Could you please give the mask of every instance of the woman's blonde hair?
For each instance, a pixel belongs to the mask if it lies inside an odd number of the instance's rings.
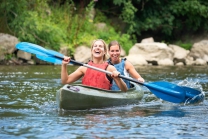
[[[107,45],[104,40],[100,39],[96,39],[98,40],[94,40],[91,45],[91,51],[92,51],[94,44],[96,41],[101,41],[103,43],[104,47],[105,55],[104,53],[103,60],[106,61],[107,59]],[[91,58],[93,61],[93,55],[91,53]]]

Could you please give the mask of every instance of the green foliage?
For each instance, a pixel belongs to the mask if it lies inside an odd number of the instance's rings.
[[[124,0],[113,0],[113,3],[117,6],[116,10],[117,14],[119,8],[121,12],[119,17],[129,26],[126,28],[126,32],[131,35],[134,34],[141,36],[143,32],[152,32],[161,35],[161,39],[167,39],[168,36],[173,39],[180,36],[183,32],[189,31],[193,32],[199,30],[208,30],[208,3],[204,1],[200,0],[171,0],[167,1],[161,0],[154,0],[150,1],[148,0],[144,1],[138,0],[134,1],[132,0],[128,1]],[[116,11],[110,11],[113,13]]]
[[[56,50],[58,50],[59,46],[59,44],[64,42],[65,39],[66,41],[66,33],[61,27],[54,23],[50,17],[46,18],[45,18],[37,12],[31,11],[33,12],[28,12],[27,15],[24,16],[24,20],[21,21],[23,22],[18,22],[21,20],[15,20],[12,25],[15,25],[13,26],[12,26],[18,34],[20,41],[25,41],[32,42],[38,44],[42,44],[42,45],[50,47]]]
[[[122,34],[121,37],[116,39],[117,40],[118,40],[122,47],[125,51],[128,56],[129,51],[134,44],[135,42],[136,44],[136,39],[131,39],[131,36],[127,34]],[[131,41],[132,40],[134,41]]]
[[[76,46],[83,45],[90,46],[91,42],[95,39],[99,38],[105,40],[107,43],[113,40],[118,40],[123,44],[124,48],[127,52],[132,45],[129,34],[122,34],[114,29],[107,21],[107,17],[98,9],[96,9],[96,17],[93,21],[93,13],[95,2],[92,0],[84,8],[81,4],[77,6],[72,0],[67,0],[62,4],[55,2],[51,0],[20,0],[19,2],[13,1],[4,1],[3,5],[1,5],[0,10],[6,9],[6,15],[8,20],[8,24],[14,34],[18,37],[20,41],[24,41],[33,43],[56,50],[59,50],[60,46],[64,45],[69,47],[72,55]],[[105,30],[100,30],[96,28],[95,24],[101,22],[107,23]]]
[[[5,56],[5,60],[9,60],[13,58],[11,57],[14,57],[14,55],[12,54],[6,54]]]
[[[96,16],[94,20],[95,23],[103,22],[106,23],[108,22],[106,15],[98,9],[96,9]]]
[[[6,15],[8,18],[8,22],[11,29],[14,33],[19,39],[21,41],[25,41],[34,43],[38,44],[58,50],[59,46],[60,43],[64,42],[65,39],[66,41],[66,31],[53,21],[53,17],[50,14],[50,9],[48,5],[47,0],[42,1],[40,0],[33,0],[29,1],[25,0],[20,0],[19,2],[15,1],[4,1],[4,7],[2,8],[6,9]]]
[[[204,24],[204,21],[206,21],[208,17],[208,7],[205,5],[204,5],[197,0],[194,0],[190,1],[180,1],[177,3],[173,3],[170,8],[171,8],[170,10],[178,17],[186,17],[186,18],[183,22],[181,28],[184,27],[185,24],[186,28],[191,29],[195,31],[202,25],[202,27],[207,27],[207,24]],[[182,22],[180,21],[175,21],[178,22]]]
[[[168,42],[167,38],[173,39],[177,37],[179,38],[181,34],[188,31],[192,32],[202,30],[208,31],[208,4],[206,1],[198,0],[151,0],[153,1],[145,0],[114,0],[96,1],[92,0],[88,1],[82,1],[78,2],[74,0],[55,1],[53,0],[23,0],[13,1],[5,0],[1,2],[0,9],[0,19],[6,20],[7,26],[12,33],[19,38],[19,40],[38,44],[42,46],[51,48],[55,50],[59,50],[59,46],[66,45],[73,51],[78,45],[85,45],[90,46],[92,40],[100,38],[104,40],[108,43],[113,40],[116,40],[120,42],[126,52],[131,48],[136,41],[136,37],[141,36],[146,32],[150,32],[153,34]],[[106,24],[105,29],[97,29],[95,25],[102,22]],[[179,45],[186,49],[190,49],[190,43],[184,43]],[[109,18],[119,18],[123,21],[111,20]],[[93,10],[96,10],[95,18],[93,20]]]
[[[189,43],[183,43],[179,45],[181,47],[187,50],[190,50],[191,49],[193,44]]]
[[[126,1],[123,3],[124,5],[122,12],[120,16],[121,19],[123,19],[123,21],[129,25],[129,30],[128,28],[127,33],[130,33],[131,35],[131,32],[134,32],[135,25],[136,26],[134,21],[135,19],[135,12],[137,12],[137,8],[133,6],[134,5],[130,2],[132,1],[127,1],[126,3]]]
[[[185,43],[181,41],[177,41],[179,42],[176,42],[176,46],[177,45],[187,50],[190,50],[192,48],[193,44],[191,43]]]
[[[88,39],[92,40],[97,39],[103,39],[107,44],[111,42],[112,40],[116,40],[121,44],[123,49],[128,53],[129,49],[134,45],[132,44],[136,42],[134,38],[134,42],[133,40],[132,42],[133,39],[131,39],[130,35],[126,34],[121,34],[121,33],[116,31],[113,27],[107,26],[106,28],[102,30],[103,29],[99,30],[95,29],[95,28],[91,30],[91,35],[89,35],[93,39],[90,39],[90,37]],[[87,42],[89,43],[89,40],[86,39]],[[89,47],[90,44],[88,44]],[[97,34],[95,35],[92,34]],[[91,44],[91,41],[90,42]]]

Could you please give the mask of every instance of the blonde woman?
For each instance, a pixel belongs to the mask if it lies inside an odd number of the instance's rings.
[[[67,65],[70,61],[70,57],[66,57],[65,55],[63,62],[62,60],[61,79],[61,80],[63,84],[70,84],[78,80],[82,77],[82,84],[90,86],[99,88],[104,89],[110,90],[110,89],[112,85],[112,79],[113,79],[119,88],[120,90],[125,92],[127,91],[127,87],[125,83],[122,79],[117,76],[121,73],[119,73],[114,66],[110,65],[106,62],[107,46],[105,42],[103,40],[99,39],[94,41],[93,42],[91,46],[91,60],[87,63],[90,65],[99,68],[103,69],[112,73],[112,75],[108,75],[105,73],[98,71],[82,66],[81,66],[75,71],[69,75],[68,74],[67,69]]]

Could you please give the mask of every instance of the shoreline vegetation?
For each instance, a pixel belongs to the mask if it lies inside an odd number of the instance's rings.
[[[122,0],[103,1],[99,0],[80,1],[70,0],[60,1],[48,0],[44,1],[34,0],[20,0],[20,2],[12,1],[2,1],[0,8],[0,36],[0,64],[32,64],[43,63],[36,60],[34,56],[15,50],[14,46],[19,42],[28,42],[36,44],[52,50],[59,51],[65,55],[72,56],[78,61],[85,62],[88,58],[87,52],[91,42],[96,39],[104,39],[107,43],[113,40],[117,40],[121,44],[123,51],[123,56],[125,56],[135,65],[202,65],[207,64],[208,58],[207,45],[206,40],[208,40],[208,3],[199,0],[193,1],[188,0],[180,1],[165,1],[161,0],[153,1],[139,1],[137,2]],[[196,45],[200,42],[205,48],[199,48],[200,52],[197,53]],[[153,38],[147,41],[150,45],[144,45],[143,39]],[[134,61],[139,57],[140,61]],[[154,57],[149,54],[156,55]]]
[[[121,56],[126,58],[134,65],[148,65],[157,66],[161,65],[163,66],[186,65],[196,65],[200,66],[208,64],[208,39],[197,42],[192,45],[190,50],[187,50],[179,46],[172,44],[168,44],[160,42],[155,42],[153,37],[143,39],[140,43],[135,43],[131,48],[127,55],[122,48]],[[19,42],[17,38],[8,34],[4,34],[0,33],[0,38],[4,38],[4,52],[0,54],[0,65],[51,65],[53,64],[38,59],[35,55],[19,50],[17,50],[15,46]],[[75,54],[70,56],[78,62],[87,63],[91,58],[90,54],[91,50],[88,46],[78,46],[75,50]],[[68,52],[67,46],[59,50],[59,52],[67,56]]]

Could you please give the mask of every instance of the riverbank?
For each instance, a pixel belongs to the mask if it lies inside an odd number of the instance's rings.
[[[193,43],[190,50],[187,50],[177,45],[173,44],[168,44],[161,42],[155,42],[153,37],[143,39],[140,43],[134,44],[129,51],[128,56],[122,49],[122,57],[126,57],[133,65],[151,65],[155,66],[160,65],[164,66],[183,65],[208,65],[208,38],[197,42]],[[35,55],[16,49],[15,47],[17,43],[19,43],[18,39],[14,36],[7,34],[0,33],[0,64],[3,65],[45,65],[52,64],[39,60]],[[75,50],[75,52],[73,56],[75,60],[80,62],[85,63],[91,58],[89,46],[78,46]],[[70,50],[66,47],[61,47],[59,52],[67,56]]]

